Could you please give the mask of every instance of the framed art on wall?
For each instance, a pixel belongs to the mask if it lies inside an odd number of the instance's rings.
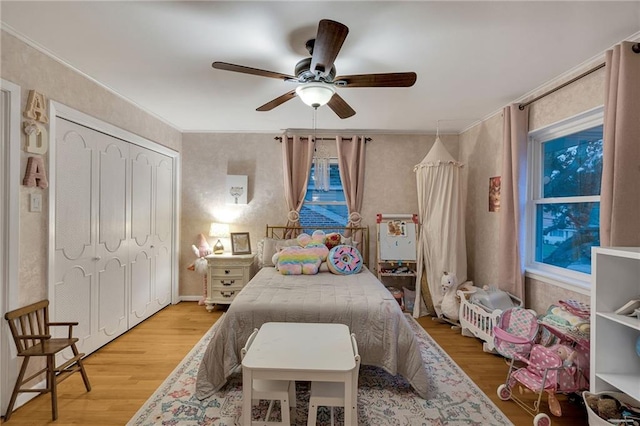
[[[239,233],[231,233],[232,254],[236,255],[237,254],[251,254],[250,239],[248,232],[243,232]]]

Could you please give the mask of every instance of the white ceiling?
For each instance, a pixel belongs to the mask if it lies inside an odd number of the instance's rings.
[[[350,31],[335,63],[338,75],[415,71],[418,77],[412,88],[338,88],[340,94],[358,113],[342,121],[326,106],[318,110],[317,127],[323,129],[362,129],[395,132],[434,132],[439,119],[441,132],[457,132],[602,52],[618,42],[640,32],[640,1],[534,2],[412,2],[330,1],[250,2],[186,1],[26,2],[0,1],[0,16],[4,28],[43,49],[182,131],[245,132],[271,132],[289,128],[312,128],[313,111],[296,98],[269,112],[255,112],[257,107],[293,88],[292,84],[273,79],[212,69],[212,61],[223,61],[292,75],[295,63],[307,55],[305,41],[315,36],[319,19],[332,19],[347,25]]]

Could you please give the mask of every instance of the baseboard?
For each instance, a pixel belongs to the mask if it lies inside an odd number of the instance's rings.
[[[180,301],[198,302],[199,301],[203,299],[203,297],[201,296],[195,296],[181,295],[180,297]]]

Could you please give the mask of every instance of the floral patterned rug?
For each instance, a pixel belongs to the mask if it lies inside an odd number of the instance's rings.
[[[428,393],[434,397],[426,401],[418,397],[407,382],[400,376],[392,376],[377,367],[362,366],[359,375],[358,406],[358,424],[364,425],[513,425],[506,417],[424,330],[414,319],[406,315],[420,342],[422,356],[432,379]],[[242,377],[239,373],[232,376],[226,386],[212,396],[202,401],[194,397],[197,370],[207,344],[216,330],[219,320],[212,327],[133,417],[127,425],[211,425],[222,426],[241,425],[242,397]],[[307,425],[309,383],[297,382],[296,386],[297,407],[291,411],[293,425]],[[330,425],[330,410],[325,407],[319,407],[317,424],[321,426]],[[264,401],[253,409],[253,419],[263,419],[269,403]],[[280,419],[279,403],[275,402],[271,419]],[[342,408],[334,408],[337,424],[342,424]]]

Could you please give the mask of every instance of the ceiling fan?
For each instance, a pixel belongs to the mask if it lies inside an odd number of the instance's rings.
[[[216,69],[237,72],[259,76],[280,79],[284,81],[298,84],[297,88],[286,93],[258,107],[256,111],[268,111],[298,96],[308,105],[314,108],[327,104],[342,120],[352,116],[356,113],[336,91],[336,87],[350,88],[355,87],[410,87],[416,82],[416,72],[368,74],[337,76],[334,62],[345,40],[349,30],[347,26],[335,21],[324,19],[319,22],[317,34],[315,39],[307,41],[306,47],[312,57],[300,60],[295,67],[294,76],[250,67],[222,62],[213,62],[212,67]]]

